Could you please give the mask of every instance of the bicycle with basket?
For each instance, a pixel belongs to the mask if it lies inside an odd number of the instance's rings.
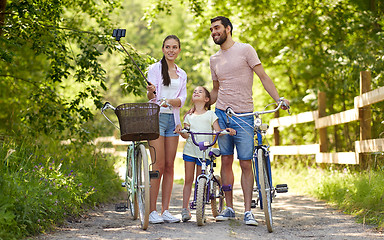
[[[110,103],[106,102],[101,111],[105,118],[121,131],[121,141],[131,141],[127,149],[125,181],[121,185],[127,189],[127,205],[122,207],[122,210],[129,209],[134,220],[139,217],[142,229],[147,229],[149,222],[150,206],[150,177],[156,178],[157,172],[148,170],[152,165],[148,165],[148,157],[143,140],[153,140],[159,138],[159,111],[160,107],[154,103],[128,103],[120,105],[115,108]],[[113,109],[117,117],[120,127],[116,126],[103,112],[108,109]]]
[[[269,149],[269,144],[263,144],[263,136],[266,141],[265,135],[268,129],[268,125],[262,122],[261,115],[278,111],[284,104],[283,98],[280,98],[277,106],[275,109],[249,113],[236,113],[229,107],[226,111],[226,115],[238,124],[236,121],[241,121],[241,116],[254,116],[255,118],[253,129],[254,129],[254,152],[252,162],[254,177],[257,186],[253,189],[256,196],[256,200],[252,200],[252,208],[255,208],[257,204],[260,204],[260,208],[263,210],[268,231],[273,232],[272,205],[272,200],[276,197],[276,193],[284,193],[288,192],[288,188],[287,184],[279,184],[273,187],[272,182],[272,174],[268,147]],[[266,109],[271,103],[264,108]]]
[[[198,226],[203,226],[205,223],[205,205],[210,203],[212,213],[215,218],[222,210],[224,202],[224,195],[221,183],[221,179],[219,175],[214,175],[214,167],[216,166],[215,159],[220,156],[220,150],[216,148],[212,148],[207,155],[207,150],[214,145],[217,141],[220,134],[229,134],[229,132],[225,130],[218,132],[193,132],[187,129],[184,129],[180,132],[185,133],[189,133],[193,143],[200,148],[198,149],[203,152],[203,157],[201,160],[202,165],[201,168],[201,173],[197,177],[195,183],[194,195],[194,199],[190,203],[190,209],[196,209],[196,218]],[[213,140],[210,142],[203,141],[198,143],[196,140],[195,135],[209,135],[214,136]],[[210,159],[209,164],[207,164],[207,157]]]

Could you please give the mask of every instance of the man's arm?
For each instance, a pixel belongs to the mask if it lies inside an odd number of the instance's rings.
[[[213,88],[211,92],[210,93],[211,101],[210,103],[211,105],[215,103],[217,99],[219,87],[219,81],[213,81]]]
[[[253,71],[257,74],[261,81],[265,89],[272,98],[277,102],[278,102],[280,97],[274,84],[270,77],[268,76],[263,67],[260,63],[253,68]],[[291,105],[287,99],[283,99],[287,106]],[[283,111],[284,110],[288,108],[285,106],[282,107]]]
[[[268,76],[263,67],[260,63],[253,68],[253,71],[257,74],[261,81],[263,85],[263,86],[270,96],[277,102],[278,102],[279,98],[280,98],[276,88],[273,82],[269,76]]]

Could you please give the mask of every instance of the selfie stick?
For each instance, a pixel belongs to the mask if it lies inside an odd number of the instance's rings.
[[[123,49],[128,55],[135,65],[140,72],[143,77],[147,83],[148,85],[152,85],[147,79],[137,64],[126,49],[124,47],[121,43],[120,40],[121,37],[125,37],[126,31],[126,29],[114,29],[113,32],[112,36],[115,37],[116,40],[120,45]],[[155,94],[156,94],[155,90],[154,93]]]

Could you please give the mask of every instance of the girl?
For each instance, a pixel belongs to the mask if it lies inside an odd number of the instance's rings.
[[[150,210],[149,223],[157,223],[170,222],[173,223],[181,221],[175,217],[168,211],[170,202],[173,185],[174,169],[174,162],[179,138],[179,134],[173,131],[179,132],[181,130],[180,109],[184,104],[187,95],[186,88],[187,76],[185,72],[174,63],[180,52],[180,40],[174,35],[169,35],[164,39],[162,49],[164,55],[161,61],[150,66],[148,72],[148,80],[152,84],[147,86],[147,95],[148,99],[158,101],[164,98],[168,99],[166,104],[172,107],[161,107],[159,119],[160,125],[160,135],[158,139],[150,141],[150,152],[153,163],[153,170],[159,171],[159,179],[151,179],[150,202]],[[162,215],[160,216],[156,210],[156,205],[161,179],[162,181]]]
[[[192,101],[194,105],[192,109],[186,115],[184,121],[184,128],[188,128],[193,132],[210,132],[213,130],[222,131],[217,120],[218,118],[214,112],[210,110],[210,92],[204,87],[198,85],[193,92]],[[181,133],[181,136],[187,140],[184,148],[183,157],[185,168],[185,178],[183,192],[183,201],[182,220],[185,222],[191,219],[190,211],[188,207],[193,181],[194,180],[195,164],[197,164],[197,168],[196,175],[198,176],[201,172],[201,163],[202,153],[196,145],[192,141],[188,133]],[[205,135],[195,135],[195,139],[197,142],[206,141],[211,141],[213,136]],[[236,135],[236,130],[229,128],[225,129],[230,132],[230,135]]]

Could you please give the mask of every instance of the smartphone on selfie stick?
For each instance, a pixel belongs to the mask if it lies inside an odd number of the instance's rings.
[[[126,31],[126,29],[114,29],[113,32],[112,36],[115,37],[116,40],[120,45],[123,49],[128,55],[135,65],[140,72],[143,77],[147,83],[148,85],[152,85],[147,79],[137,64],[126,49],[124,47],[121,43],[120,40],[121,37],[125,37]],[[153,93],[156,94],[156,92]]]

